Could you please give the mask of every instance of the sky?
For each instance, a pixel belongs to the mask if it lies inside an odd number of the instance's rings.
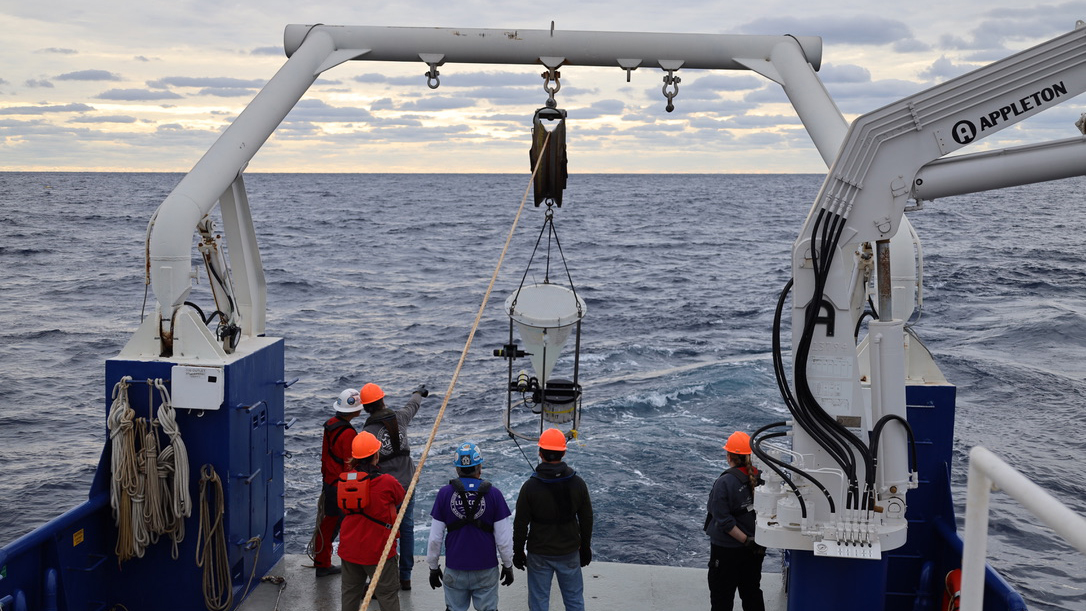
[[[0,171],[188,171],[285,61],[282,35],[287,24],[314,24],[522,29],[556,29],[725,34],[814,35],[824,39],[820,78],[848,120],[1075,28],[1076,20],[1086,20],[1086,0],[1037,4],[999,0],[920,0],[888,6],[868,1],[714,1],[580,0],[571,3],[465,0],[326,1],[242,0],[98,0],[0,0]],[[249,164],[248,172],[527,172],[532,114],[547,101],[539,66],[441,65],[441,87],[427,88],[424,63],[352,62],[325,71]],[[570,173],[824,173],[826,167],[778,85],[753,73],[680,70],[681,82],[673,113],[666,112],[661,69],[634,70],[629,83],[620,68],[564,67],[557,102],[567,113],[567,145]],[[1080,136],[1073,124],[1086,109],[1086,103],[1073,99],[984,141],[981,147],[994,148]]]

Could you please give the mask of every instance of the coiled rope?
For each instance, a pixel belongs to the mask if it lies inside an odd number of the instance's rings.
[[[172,541],[172,558],[177,559],[179,546],[185,535],[184,520],[191,515],[191,494],[189,490],[189,460],[186,447],[181,437],[169,393],[161,379],[147,380],[149,413],[154,403],[154,388],[159,390],[160,402],[157,420],[150,412],[148,418],[137,418],[128,397],[131,376],[123,376],[114,387],[107,425],[111,440],[111,507],[118,534],[115,550],[119,564],[136,557],[143,557],[146,547],[158,541],[161,535],[168,534]],[[160,427],[171,441],[160,450],[158,431]]]
[[[190,468],[187,447],[182,438],[176,419],[176,411],[172,405],[172,399],[162,380],[156,378],[155,387],[159,390],[161,402],[158,412],[158,423],[171,442],[158,454],[159,476],[163,491],[163,512],[166,517],[164,533],[168,533],[172,541],[172,557],[177,560],[179,553],[178,548],[185,535],[184,525],[192,510],[192,500],[189,486],[190,476]]]
[[[112,402],[107,421],[111,442],[111,490],[110,499],[113,517],[118,530],[115,552],[120,563],[137,556],[142,556],[142,549],[137,549],[132,528],[132,498],[137,492],[137,472],[134,423],[135,413],[128,402],[128,387],[132,377],[124,376],[116,384],[112,392]]]
[[[223,522],[224,508],[222,482],[211,464],[204,464],[201,470],[201,478],[199,482],[200,524],[196,549],[196,566],[203,568],[203,592],[206,608],[210,611],[223,611],[233,606],[233,591]]]
[[[461,370],[495,284],[509,246],[511,242],[538,170],[543,165],[540,161],[552,134],[548,132],[528,183],[491,278],[486,290],[458,362],[451,379],[412,478],[406,491],[406,495],[391,529],[380,559],[387,557],[394,543],[406,510],[412,497],[422,470],[455,387]],[[358,611],[367,610],[385,565],[384,561],[378,561],[365,596]]]

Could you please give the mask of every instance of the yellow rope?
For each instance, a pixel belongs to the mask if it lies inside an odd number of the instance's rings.
[[[437,415],[403,501],[378,562],[365,596],[358,611],[367,609],[378,583],[385,564],[384,560],[388,555],[394,543],[406,510],[412,497],[430,449],[437,434],[438,428],[453,392],[469,349],[484,312],[526,202],[537,172],[542,165],[540,161],[549,141],[550,132],[548,132],[535,166],[493,273],[481,303]]]

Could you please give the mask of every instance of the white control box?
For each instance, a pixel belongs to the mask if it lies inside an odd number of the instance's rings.
[[[220,408],[224,399],[224,369],[220,367],[204,366],[174,365],[171,370],[172,384],[172,391],[171,396],[174,408],[179,409],[192,409],[215,410]]]

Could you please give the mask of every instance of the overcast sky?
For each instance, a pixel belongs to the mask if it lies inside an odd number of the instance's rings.
[[[287,23],[525,29],[559,29],[727,34],[820,35],[824,44],[821,79],[848,119],[1073,29],[1077,19],[1086,19],[1086,1],[1038,4],[1001,0],[921,0],[880,7],[870,0],[620,1],[543,2],[456,0],[325,1],[123,0],[0,0],[0,170],[187,171],[284,62],[283,31]],[[349,62],[324,73],[251,163],[248,171],[361,172],[528,172],[531,116],[546,100],[537,66],[442,65],[440,88],[427,88],[424,63]],[[630,84],[621,69],[564,67],[558,104],[568,111],[569,172],[825,172],[825,166],[777,85],[753,73],[684,71],[674,113],[666,113],[660,69],[634,70]],[[1077,100],[1059,106],[983,142],[986,148],[1078,136],[1074,123],[1086,108]]]

